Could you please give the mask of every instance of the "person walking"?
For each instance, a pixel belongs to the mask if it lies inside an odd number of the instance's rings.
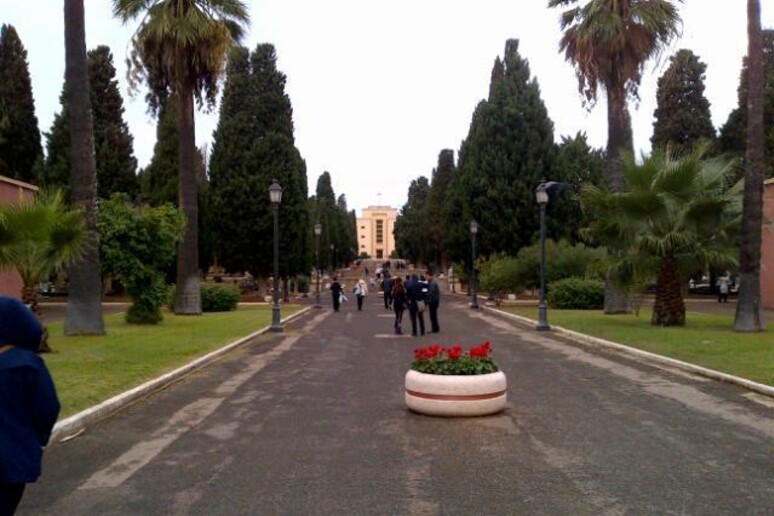
[[[332,284],[330,286],[332,297],[333,307],[335,312],[339,312],[341,298],[342,294],[342,286],[338,281],[338,277],[334,276]]]
[[[394,279],[388,274],[390,273],[386,273],[383,282],[383,297],[384,305],[386,310],[392,309],[392,305],[393,301],[392,296],[392,290]]]
[[[417,328],[419,332],[424,337],[425,331],[424,313],[426,306],[427,285],[423,276],[419,279],[416,274],[413,274],[406,288],[407,294],[409,314],[412,326],[412,336],[418,336]]]
[[[59,413],[60,405],[52,379],[46,365],[38,355],[44,332],[43,328],[31,310],[18,300],[0,295],[0,516],[10,516],[14,514],[22,497],[27,483],[36,482],[41,474],[43,448],[48,442]]]
[[[362,311],[363,301],[368,292],[367,286],[365,280],[362,278],[358,280],[358,281],[353,291],[356,296],[357,302],[358,311]]]
[[[730,287],[730,280],[727,274],[718,279],[718,285],[719,289],[718,300],[719,303],[727,303],[729,295]]]
[[[440,302],[440,289],[437,280],[436,280],[432,271],[427,271],[428,290],[427,297],[427,303],[431,328],[430,333],[439,333],[440,330],[438,320],[438,310]]]
[[[400,335],[402,334],[402,318],[407,304],[406,290],[402,279],[398,276],[393,281],[391,292],[393,311],[394,309],[395,317],[394,326],[395,334]]]

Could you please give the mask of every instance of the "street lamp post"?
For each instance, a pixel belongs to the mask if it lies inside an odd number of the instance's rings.
[[[477,300],[477,292],[476,263],[476,256],[475,247],[476,235],[478,231],[478,225],[476,221],[470,221],[470,229],[472,249],[471,286],[471,308],[475,309],[479,308]]]
[[[541,250],[540,273],[540,286],[538,312],[538,323],[535,330],[542,331],[549,331],[550,327],[547,320],[547,308],[545,292],[545,262],[546,258],[545,247],[545,211],[549,198],[547,189],[548,187],[545,181],[541,181],[536,190],[536,199],[540,209],[540,242]]]
[[[281,316],[279,302],[279,236],[278,209],[281,202],[282,194],[282,188],[275,178],[269,188],[270,201],[273,209],[274,237],[274,251],[273,253],[274,263],[272,321],[270,331],[275,332],[283,332],[284,330],[281,321]]]
[[[317,281],[316,290],[316,301],[315,308],[322,308],[320,297],[320,274],[319,251],[319,242],[322,229],[321,224],[317,223],[314,227],[314,232],[316,239],[316,283]]]

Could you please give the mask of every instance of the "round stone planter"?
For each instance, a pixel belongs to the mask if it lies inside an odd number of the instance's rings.
[[[481,375],[435,375],[409,370],[405,377],[405,399],[407,407],[414,412],[434,416],[479,416],[497,413],[505,408],[507,399],[507,387],[506,376],[502,371]]]

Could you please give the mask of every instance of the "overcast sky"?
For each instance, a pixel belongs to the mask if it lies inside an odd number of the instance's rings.
[[[319,174],[329,170],[336,194],[346,194],[350,210],[380,203],[400,208],[405,202],[409,183],[420,175],[430,176],[441,148],[457,150],[467,134],[474,106],[487,95],[492,64],[510,38],[519,38],[521,55],[528,60],[554,125],[556,139],[584,130],[593,146],[604,147],[606,140],[606,108],[603,95],[591,113],[582,108],[573,69],[558,52],[560,11],[546,8],[547,0],[393,0],[389,3],[358,0],[248,0],[252,21],[244,44],[253,50],[258,43],[271,42],[277,49],[279,69],[287,75],[287,90],[293,105],[297,145],[307,164],[310,194],[314,192]],[[657,78],[666,70],[669,55],[681,48],[691,48],[707,66],[706,89],[714,125],[719,128],[737,103],[737,90],[742,58],[746,52],[746,0],[686,0],[680,9],[683,20],[683,35],[660,61],[651,65],[643,78],[640,106],[632,106],[635,145],[638,150],[649,151]],[[64,72],[63,0],[0,0],[0,23],[14,24],[27,51],[40,130],[47,133],[58,110]],[[124,59],[135,24],[125,26],[111,17],[111,0],[85,0],[87,45],[90,49],[102,44],[111,46],[125,103],[125,116],[135,140],[135,154],[142,167],[150,161],[155,140],[155,121],[147,115],[142,93],[133,99],[127,95]],[[212,114],[197,114],[197,145],[209,142],[217,122],[217,110]],[[774,27],[774,0],[761,0],[764,27]]]

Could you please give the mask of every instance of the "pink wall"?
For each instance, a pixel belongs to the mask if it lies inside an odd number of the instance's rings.
[[[761,285],[761,294],[763,307],[769,309],[774,309],[774,179],[768,179],[764,184],[763,222],[762,245],[761,275],[760,279]]]
[[[37,190],[35,186],[8,178],[0,175],[0,203],[5,204],[14,204],[24,199],[29,198],[34,195]],[[15,270],[3,269],[0,273],[0,295],[6,295],[20,298],[23,282]]]

